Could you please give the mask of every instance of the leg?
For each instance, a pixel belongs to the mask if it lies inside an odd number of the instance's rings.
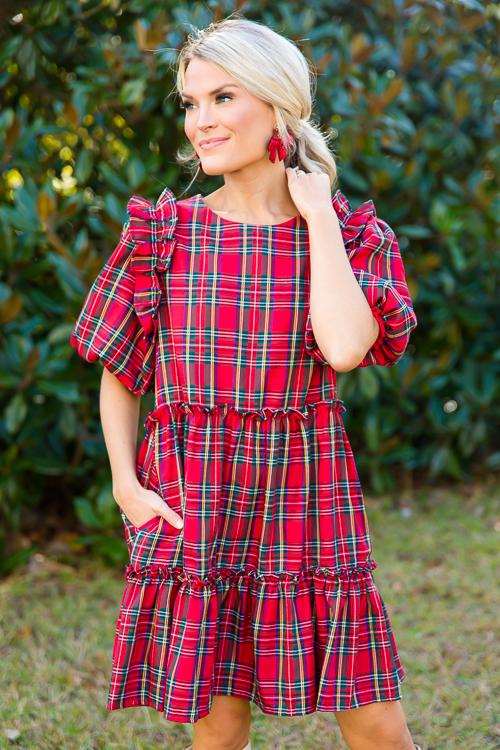
[[[345,740],[351,750],[416,750],[410,735],[400,700],[394,700],[369,704],[356,709],[334,713]]]
[[[251,708],[248,700],[230,696],[213,695],[211,713],[194,723],[194,729],[193,750],[242,750],[249,741],[249,737],[251,718]]]

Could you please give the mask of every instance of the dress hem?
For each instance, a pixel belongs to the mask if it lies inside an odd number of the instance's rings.
[[[396,683],[393,687],[394,693],[393,697],[375,697],[371,696],[367,699],[354,700],[349,708],[334,706],[328,707],[323,704],[319,707],[313,707],[296,710],[292,708],[286,708],[275,710],[270,709],[255,696],[239,690],[229,690],[225,691],[219,690],[213,691],[212,695],[235,697],[245,699],[257,706],[266,715],[285,717],[306,716],[318,712],[336,712],[353,710],[357,708],[375,703],[388,702],[402,699],[401,685],[405,678],[404,672],[395,674]],[[181,717],[165,710],[155,702],[145,698],[144,700],[130,699],[108,703],[106,707],[109,711],[138,707],[149,707],[164,715],[165,720],[180,723],[194,723],[208,715],[209,711],[204,714],[202,709],[195,718]]]

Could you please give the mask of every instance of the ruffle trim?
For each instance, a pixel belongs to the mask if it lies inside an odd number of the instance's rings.
[[[332,197],[332,204],[338,216],[343,239],[345,244],[349,243],[362,233],[370,217],[376,218],[376,209],[373,200],[370,199],[361,204],[354,212],[349,202],[345,195],[338,189]]]
[[[202,404],[190,402],[179,402],[163,404],[147,416],[143,426],[148,429],[167,415],[172,416],[197,414],[201,413],[212,414],[216,413],[224,417],[228,414],[232,414],[249,419],[258,419],[263,420],[290,417],[302,420],[308,420],[311,414],[316,414],[318,410],[324,408],[341,413],[347,410],[342,399],[325,400],[314,403],[306,403],[303,411],[295,408],[285,407],[274,409],[270,407],[265,407],[260,410],[241,411],[228,403],[217,404],[213,406],[207,406]]]
[[[157,324],[157,315],[161,292],[158,274],[166,272],[170,265],[175,244],[174,233],[178,218],[175,196],[167,187],[162,193],[155,206],[143,198],[132,196],[127,206],[129,235],[136,244],[131,257],[131,267],[135,275],[134,308],[147,337],[154,340]]]
[[[247,568],[235,569],[224,568],[212,571],[206,576],[202,578],[196,574],[188,572],[179,566],[168,567],[152,566],[145,566],[139,569],[135,569],[129,564],[126,569],[125,576],[129,582],[144,585],[161,581],[174,581],[180,583],[186,582],[191,586],[199,587],[214,586],[223,581],[230,579],[236,582],[242,580],[248,581],[256,585],[268,586],[272,585],[277,586],[287,582],[297,583],[314,578],[322,578],[326,581],[346,580],[355,577],[365,577],[378,566],[372,559],[364,564],[348,568],[341,568],[336,571],[318,566],[305,567],[297,574],[284,571],[277,573],[259,574],[256,570]]]

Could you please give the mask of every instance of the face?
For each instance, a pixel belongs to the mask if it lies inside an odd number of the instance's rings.
[[[247,91],[232,77],[206,61],[194,57],[187,67],[182,102],[185,109],[185,132],[201,161],[203,171],[210,175],[226,174],[260,163],[267,168],[278,166],[278,159],[274,165],[269,160],[267,148],[273,133],[275,118],[272,107]]]

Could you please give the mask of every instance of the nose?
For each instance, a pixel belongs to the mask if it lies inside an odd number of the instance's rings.
[[[197,125],[198,129],[203,130],[216,127],[218,123],[214,115],[212,107],[209,103],[204,104],[200,103],[198,110],[198,116]]]

